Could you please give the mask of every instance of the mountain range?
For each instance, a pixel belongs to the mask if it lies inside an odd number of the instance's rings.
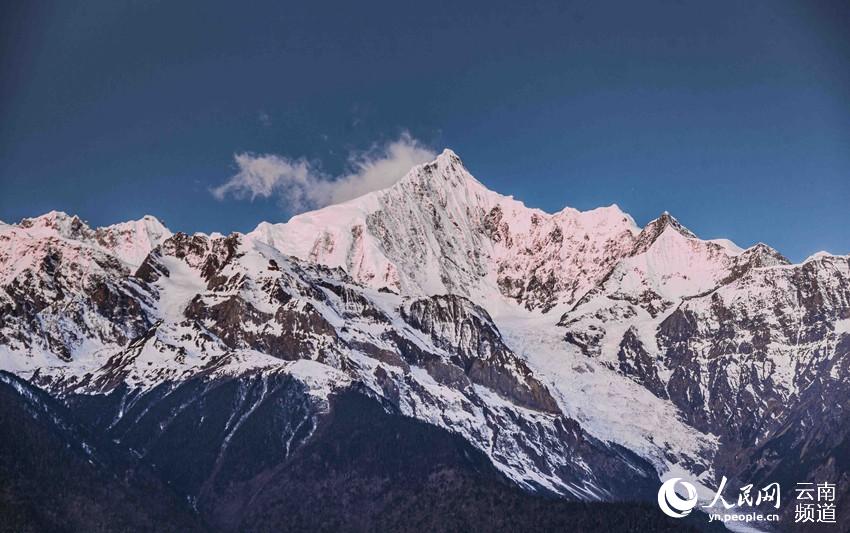
[[[3,446],[0,513],[19,530],[61,529],[290,530],[549,529],[564,528],[638,531],[713,527],[698,513],[685,522],[666,518],[653,505],[661,480],[679,476],[695,482],[701,498],[710,499],[724,476],[730,488],[779,482],[789,503],[797,482],[835,483],[838,529],[850,528],[850,258],[819,253],[795,265],[764,243],[744,249],[727,240],[702,240],[666,212],[642,228],[616,206],[546,213],[489,190],[470,174],[456,154],[447,149],[432,162],[416,166],[393,186],[358,198],[233,235],[173,233],[153,217],[97,229],[60,211],[0,226],[0,421],[8,438]],[[782,529],[794,529],[792,504],[781,507]],[[96,522],[85,512],[95,500],[102,509]],[[91,484],[108,496],[84,491]]]

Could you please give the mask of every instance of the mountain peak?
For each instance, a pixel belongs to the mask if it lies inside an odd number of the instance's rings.
[[[154,216],[146,215],[139,219],[96,228],[92,228],[76,215],[70,215],[62,211],[51,211],[40,216],[22,219],[15,227],[26,230],[25,234],[32,238],[53,238],[57,237],[89,245],[95,245],[106,249],[131,266],[137,267],[152,249],[170,236],[171,232]]]
[[[667,211],[664,211],[661,216],[648,223],[639,234],[632,255],[636,255],[645,251],[663,234],[669,229],[670,230],[688,239],[697,239],[696,235],[684,226]]]
[[[114,224],[97,229],[101,231],[128,231],[132,230],[139,231],[143,231],[148,234],[157,234],[170,236],[171,232],[158,218],[152,215],[144,215],[141,219],[133,220]]]
[[[76,219],[79,218],[75,215],[72,216],[63,211],[56,210],[52,210],[36,217],[30,217],[22,219],[20,222],[22,226],[39,227],[51,226],[55,224],[60,223],[63,221]]]
[[[811,255],[803,260],[802,264],[807,264],[805,263],[834,259],[838,258],[842,258],[842,256],[831,253],[827,251],[821,250]]]
[[[452,150],[446,147],[440,154],[438,154],[434,160],[428,163],[423,164],[422,167],[427,167],[431,166],[443,169],[461,169],[466,170],[460,157]]]
[[[403,188],[411,184],[415,186],[436,190],[442,188],[436,184],[446,184],[456,187],[460,187],[489,190],[468,172],[460,158],[452,149],[446,148],[432,161],[413,167],[394,187],[400,186]]]
[[[666,210],[661,215],[661,216],[650,222],[645,229],[653,228],[659,234],[668,228],[672,228],[679,233],[689,238],[696,238],[696,235],[685,227]]]
[[[444,150],[436,157],[435,162],[441,163],[444,165],[458,165],[461,167],[465,168],[461,159],[454,151],[449,148],[444,148]]]
[[[747,259],[752,266],[760,267],[780,265],[789,265],[790,261],[773,248],[760,242],[743,251],[742,257]]]
[[[76,215],[69,215],[62,211],[54,210],[36,217],[22,219],[18,225],[23,228],[33,230],[45,230],[53,232],[62,237],[74,239],[88,236],[91,232],[90,227]]]
[[[109,249],[123,261],[135,267],[139,266],[150,251],[172,235],[172,232],[155,217],[150,215],[145,215],[141,219],[120,223],[97,229],[96,234],[96,240],[98,244]]]

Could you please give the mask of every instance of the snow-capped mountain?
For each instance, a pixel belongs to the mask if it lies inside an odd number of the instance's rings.
[[[415,167],[393,187],[275,224],[263,223],[250,233],[225,236],[172,234],[153,217],[94,230],[77,218],[55,212],[0,228],[0,367],[46,389],[111,437],[156,464],[168,463],[162,474],[213,523],[226,529],[240,526],[239,487],[250,488],[261,501],[268,469],[278,470],[332,418],[335,398],[355,389],[391,412],[413,418],[462,438],[511,482],[526,490],[582,500],[653,499],[660,477],[688,475],[709,492],[724,474],[739,484],[781,477],[790,487],[801,475],[838,483],[843,495],[850,493],[850,471],[840,457],[846,448],[850,374],[850,258],[821,254],[795,266],[763,243],[745,250],[725,240],[701,240],[667,213],[642,228],[615,206],[583,212],[568,208],[551,215],[489,190],[467,172],[458,156],[447,149],[433,162]],[[216,445],[197,461],[177,461],[162,451],[185,441],[191,427]],[[258,437],[269,455],[222,487],[220,475]],[[848,525],[849,500],[840,517]],[[803,470],[790,465],[804,455]]]
[[[466,170],[457,154],[446,149],[434,162],[416,167],[395,185],[339,205],[300,215],[283,224],[263,223],[247,235],[295,257],[346,270],[357,282],[376,288],[386,287],[403,294],[459,294],[484,302],[497,293],[530,309],[548,309],[561,302],[570,303],[594,286],[631,247],[639,230],[632,219],[614,206],[583,212],[568,208],[554,215],[525,207],[521,202],[488,190]]]

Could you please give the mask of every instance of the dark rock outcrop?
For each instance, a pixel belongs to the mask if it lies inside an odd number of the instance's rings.
[[[415,300],[403,309],[403,317],[412,326],[429,335],[432,342],[437,346],[447,350],[454,355],[452,362],[464,370],[471,381],[491,389],[523,406],[554,413],[560,413],[560,409],[545,386],[534,378],[529,368],[504,343],[495,325],[486,311],[462,297],[450,295]]]

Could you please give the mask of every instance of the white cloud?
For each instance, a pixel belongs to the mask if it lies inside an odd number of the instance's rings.
[[[367,151],[351,153],[348,158],[349,172],[337,177],[328,176],[313,164],[303,158],[295,159],[271,154],[257,155],[245,153],[234,155],[239,171],[226,182],[210,191],[220,201],[229,195],[241,199],[268,198],[276,195],[290,211],[301,211],[350,200],[372,191],[389,187],[406,174],[413,166],[433,160],[436,156],[435,152],[423,145],[407,133],[403,133],[398,139],[383,146],[374,146]]]

